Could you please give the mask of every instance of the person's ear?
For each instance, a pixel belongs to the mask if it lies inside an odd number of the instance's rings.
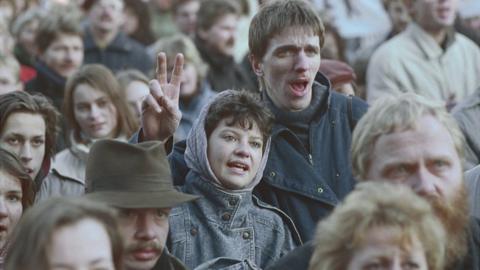
[[[257,76],[261,77],[264,75],[263,70],[263,65],[259,59],[251,54],[249,54],[249,58],[252,68],[252,69]]]

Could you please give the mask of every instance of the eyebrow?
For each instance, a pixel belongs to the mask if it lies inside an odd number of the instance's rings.
[[[281,46],[280,46],[274,49],[274,52],[284,51],[291,50],[297,50],[301,47],[294,45],[283,45]]]
[[[93,102],[97,102],[101,100],[108,100],[108,97],[107,96],[104,96],[100,97],[96,99],[93,100]],[[91,103],[92,102],[86,101],[82,101],[80,102],[76,102],[75,105],[82,105],[87,104],[87,105]]]

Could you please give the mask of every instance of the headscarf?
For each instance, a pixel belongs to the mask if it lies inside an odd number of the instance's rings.
[[[266,165],[270,148],[270,136],[268,139],[264,148],[263,155],[258,170],[253,179],[250,183],[241,189],[237,190],[231,190],[223,186],[221,182],[216,177],[212,170],[208,160],[207,151],[208,141],[205,130],[205,120],[210,107],[216,100],[227,97],[234,94],[238,90],[225,90],[212,97],[209,103],[206,104],[201,111],[199,117],[194,123],[187,137],[186,142],[185,160],[188,168],[198,174],[203,180],[211,182],[217,187],[225,191],[230,191],[239,192],[250,191],[259,183],[263,176],[263,172]]]

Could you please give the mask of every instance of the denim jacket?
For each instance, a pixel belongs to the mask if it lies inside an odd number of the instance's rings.
[[[172,254],[184,262],[187,267],[192,269],[205,262],[220,257],[226,257],[239,260],[247,260],[262,268],[266,267],[293,249],[300,240],[298,233],[294,236],[297,242],[295,242],[289,228],[294,228],[293,222],[284,214],[280,210],[261,202],[253,196],[251,191],[229,192],[220,189],[210,182],[203,179],[193,171],[188,173],[185,185],[180,189],[184,192],[203,196],[198,200],[173,208],[169,218],[170,229],[168,247]]]
[[[350,152],[352,129],[367,109],[367,104],[355,96],[350,100],[343,95],[330,90],[330,84],[327,78],[319,72],[316,81],[313,86],[313,90],[322,95],[322,101],[317,115],[310,124],[310,150],[304,147],[294,132],[290,130],[282,123],[282,119],[276,118],[271,138],[271,144],[269,156],[263,175],[262,181],[254,187],[254,194],[263,201],[280,209],[292,218],[304,242],[313,239],[315,228],[318,221],[327,215],[353,188],[355,182],[351,171]],[[175,144],[173,151],[169,156],[171,169],[176,185],[182,185],[188,170],[184,161],[185,141]]]

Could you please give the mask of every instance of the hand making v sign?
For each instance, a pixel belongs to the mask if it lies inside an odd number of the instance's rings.
[[[174,134],[179,125],[182,115],[179,109],[179,98],[180,84],[183,72],[184,57],[181,53],[176,55],[174,66],[170,80],[168,80],[167,71],[167,61],[165,53],[162,52],[157,55],[156,78],[149,83],[150,94],[144,100],[142,106],[142,112],[141,121],[144,140],[158,140],[165,141]]]

